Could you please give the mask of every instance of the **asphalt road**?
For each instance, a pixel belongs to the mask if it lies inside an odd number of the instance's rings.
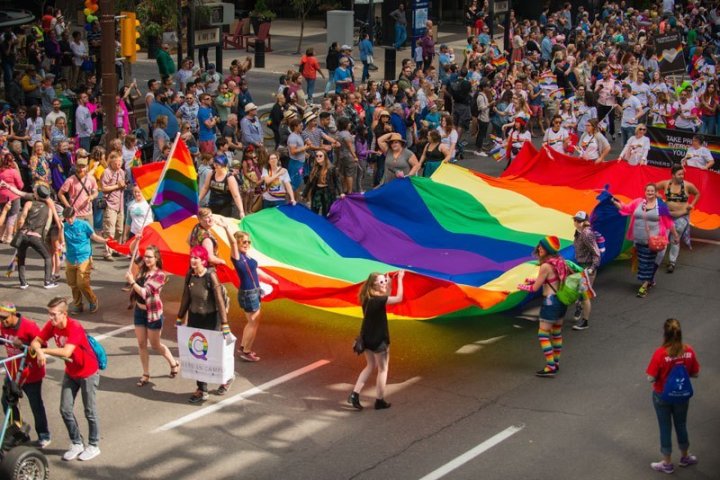
[[[353,412],[344,401],[364,363],[351,352],[350,345],[359,328],[359,320],[339,317],[282,301],[265,304],[256,349],[263,361],[252,364],[236,361],[237,379],[226,397],[213,396],[203,407],[186,403],[195,383],[184,378],[169,379],[167,363],[155,355],[151,360],[152,383],[142,389],[134,386],[141,372],[126,294],[120,291],[126,260],[104,262],[97,251],[92,283],[100,297],[100,312],[79,317],[90,333],[100,336],[109,353],[109,367],[102,375],[99,397],[102,454],[90,462],[64,462],[59,458],[70,443],[58,412],[62,365],[56,361],[51,364],[43,389],[54,443],[47,450],[53,480],[76,479],[303,479],[548,479],[650,479],[659,477],[648,465],[659,458],[658,431],[644,370],[653,351],[661,341],[663,320],[672,316],[682,320],[685,340],[695,346],[702,369],[688,417],[691,451],[699,457],[699,465],[675,472],[680,478],[720,479],[720,457],[713,456],[720,436],[718,401],[720,363],[717,284],[720,253],[717,244],[696,242],[693,251],[683,250],[675,274],[659,273],[658,285],[645,300],[634,297],[636,285],[627,261],[617,261],[601,271],[596,284],[598,293],[589,330],[575,333],[567,323],[561,374],[553,379],[539,379],[532,374],[544,364],[536,336],[537,303],[520,312],[448,321],[391,322],[392,349],[387,400],[394,404],[390,410]],[[0,298],[14,301],[24,313],[42,323],[47,321],[44,306],[52,296],[71,293],[65,284],[50,292],[41,288],[41,260],[33,253],[29,254],[29,290],[18,290],[17,277],[0,279]],[[174,277],[163,292],[169,319],[173,318],[179,302],[180,279]],[[470,155],[462,164],[494,175],[501,169],[491,159]],[[163,339],[177,356],[173,325],[165,325]],[[231,309],[232,329],[239,337],[242,326],[238,306]],[[362,395],[363,404],[371,408],[375,393],[372,378]],[[0,266],[9,263],[11,250],[0,245]],[[76,408],[82,432],[88,432],[80,404]]]

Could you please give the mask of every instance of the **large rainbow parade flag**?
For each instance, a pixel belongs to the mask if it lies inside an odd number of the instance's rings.
[[[250,234],[253,242],[252,255],[264,270],[279,281],[279,285],[266,299],[283,298],[312,307],[355,317],[362,316],[357,297],[360,285],[372,271],[389,272],[405,269],[405,301],[390,308],[391,318],[418,319],[485,314],[511,309],[527,299],[527,294],[517,289],[518,284],[537,274],[537,264],[531,253],[542,236],[553,235],[560,237],[563,256],[572,260],[573,214],[579,210],[593,212],[594,226],[607,239],[603,262],[613,260],[625,246],[626,221],[611,204],[608,191],[543,185],[522,180],[499,179],[444,163],[430,179],[417,177],[394,181],[376,190],[348,196],[335,202],[328,220],[301,206],[286,206],[263,210],[234,223]],[[164,228],[157,222],[145,228],[140,248],[154,243],[161,249],[165,270],[183,276],[189,267],[187,237],[197,220],[191,217]],[[219,241],[219,256],[229,261],[230,252],[223,229],[215,228],[214,232]],[[218,272],[222,280],[237,285],[237,275],[228,266],[219,266]],[[113,245],[118,251],[128,253],[130,244]]]
[[[557,152],[549,152],[544,148],[536,150],[530,143],[526,143],[513,161],[510,167],[503,173],[502,178],[506,180],[531,182],[535,184],[551,186],[571,186],[578,189],[598,189],[610,184],[613,195],[624,200],[637,198],[643,195],[645,185],[671,178],[670,169],[652,166],[631,166],[626,162],[617,160],[605,162],[599,165]],[[704,230],[714,230],[720,227],[720,173],[691,167],[687,167],[684,179],[694,184],[701,193],[700,199],[690,216],[692,226]]]

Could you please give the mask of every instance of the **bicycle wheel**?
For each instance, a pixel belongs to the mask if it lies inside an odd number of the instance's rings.
[[[274,134],[273,130],[269,127],[268,123],[270,119],[270,112],[264,112],[259,116],[259,120],[263,128],[263,139],[266,141],[274,140]]]

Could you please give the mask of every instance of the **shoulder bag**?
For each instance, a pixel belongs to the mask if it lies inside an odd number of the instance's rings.
[[[667,247],[668,243],[668,239],[666,235],[651,235],[647,222],[647,218],[646,214],[645,205],[643,205],[643,219],[645,223],[645,227],[648,238],[648,247],[651,251],[655,252],[659,252],[663,250]]]

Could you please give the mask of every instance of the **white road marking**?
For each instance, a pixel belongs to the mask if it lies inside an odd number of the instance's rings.
[[[134,329],[134,325],[127,325],[122,327],[121,327],[106,333],[105,334],[95,335],[94,336],[96,340],[101,341],[108,338],[113,337],[130,330]]]
[[[693,242],[704,243],[715,245],[720,245],[720,241],[707,239],[697,238],[692,238],[692,240]]]
[[[330,363],[330,360],[320,360],[306,366],[250,389],[244,392],[240,393],[209,406],[175,420],[153,430],[152,433],[167,431],[195,420],[220,410],[225,407],[260,394],[274,387],[287,382]]]
[[[517,426],[512,426],[502,431],[444,465],[420,479],[421,480],[436,480],[441,478],[493,447],[510,437],[521,430],[526,426],[521,424]]]
[[[506,335],[495,337],[477,341],[470,344],[465,345],[459,348],[456,352],[456,354],[470,354],[475,353],[483,348],[483,346],[493,344],[506,337]]]

